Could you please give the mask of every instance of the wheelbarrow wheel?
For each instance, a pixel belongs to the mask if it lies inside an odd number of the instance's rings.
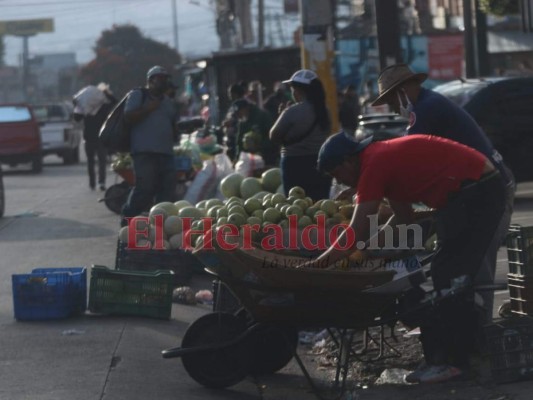
[[[252,374],[272,374],[284,368],[292,359],[298,343],[298,331],[293,328],[270,326],[265,325],[254,332],[254,337],[251,366],[250,369]]]
[[[182,363],[189,376],[202,385],[209,388],[225,388],[236,384],[244,379],[249,373],[250,355],[248,340],[242,341],[216,350],[187,354],[182,356]],[[210,313],[199,318],[190,325],[183,338],[181,348],[200,348],[204,346],[228,342],[244,332],[247,328],[245,322],[232,314],[224,313]]]
[[[130,187],[127,182],[120,182],[122,183],[112,185],[107,189],[105,193],[104,202],[107,208],[111,211],[117,214],[121,214],[122,208],[125,203],[126,203],[128,195],[130,191]]]

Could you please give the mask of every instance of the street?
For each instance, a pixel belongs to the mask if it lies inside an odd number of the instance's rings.
[[[100,316],[89,313],[79,317],[55,321],[18,322],[14,319],[11,283],[11,274],[28,273],[39,267],[71,267],[97,265],[114,267],[119,217],[97,201],[104,193],[89,190],[84,157],[79,165],[64,166],[59,158],[46,157],[43,173],[34,176],[24,164],[12,169],[3,165],[6,202],[5,216],[0,223],[0,400],[55,400],[244,399],[306,399],[312,396],[300,371],[294,362],[277,374],[260,382],[248,379],[226,390],[214,391],[203,388],[190,378],[184,370],[180,360],[166,360],[161,357],[161,349],[178,346],[189,323],[210,310],[208,305],[187,306],[174,304],[170,321],[145,318]],[[513,222],[526,226],[533,225],[533,182],[519,185]],[[513,399],[524,398],[520,394],[532,389],[533,383],[525,382],[517,385],[504,385],[486,393],[487,399],[495,393],[513,394]],[[360,393],[358,399],[386,399],[393,395],[394,389],[376,388]],[[497,282],[506,282],[507,256],[503,246],[499,252]],[[195,289],[211,289],[212,278],[206,275],[196,275],[191,285]],[[394,394],[397,399],[413,398],[417,387],[411,387]],[[497,292],[496,309],[508,295],[507,291]],[[113,184],[116,178],[114,172],[108,172],[107,185]]]

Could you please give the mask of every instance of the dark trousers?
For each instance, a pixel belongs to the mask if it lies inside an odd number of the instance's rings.
[[[174,201],[174,196],[176,185],[176,173],[174,165],[174,157],[170,155],[151,153],[136,154],[132,156],[135,176],[135,186],[130,193],[127,201],[122,210],[123,217],[134,217],[149,209],[155,203],[166,201]]]
[[[436,221],[436,230],[438,238],[438,247],[431,266],[431,275],[435,289],[440,290],[450,287],[452,278],[466,275],[473,281],[484,259],[505,208],[505,184],[498,173],[491,177],[474,184],[468,184],[457,193],[451,196],[446,206],[437,212]],[[421,324],[421,337],[425,358],[428,364],[449,364],[464,368],[468,366],[469,357],[475,349],[476,336],[480,331],[479,315],[474,303],[474,294],[472,288],[462,294],[440,302],[432,316]]]
[[[87,159],[87,166],[88,170],[89,182],[90,187],[94,188],[96,183],[95,168],[95,157],[98,161],[98,185],[105,185],[106,178],[107,158],[107,152],[105,148],[98,142],[91,142],[85,141],[85,151]]]
[[[313,155],[299,156],[282,156],[280,165],[282,176],[282,181],[286,197],[290,189],[295,186],[301,186],[305,191],[307,196],[316,201],[329,198],[329,194],[332,182],[332,178],[324,174],[320,173],[317,169],[317,162],[318,154]]]

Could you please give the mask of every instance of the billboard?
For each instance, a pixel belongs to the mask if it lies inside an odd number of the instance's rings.
[[[41,32],[54,32],[54,19],[34,19],[32,20],[24,20],[4,21],[0,21],[0,35],[28,36],[34,35]]]

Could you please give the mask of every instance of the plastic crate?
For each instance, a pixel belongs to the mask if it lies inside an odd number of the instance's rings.
[[[164,319],[170,318],[172,306],[173,276],[173,271],[155,271],[151,272],[139,271],[123,271],[113,270],[103,266],[92,266],[89,295],[89,310],[94,313],[107,314],[142,316]]]
[[[533,318],[527,317],[515,317],[486,326],[484,329],[487,352],[490,363],[491,373],[493,380],[497,383],[505,383],[529,379],[533,379]]]
[[[73,297],[72,282],[72,274],[69,272],[59,272],[55,273],[41,273],[19,274],[12,275],[12,285],[14,312],[14,317],[18,320],[40,320],[59,319],[68,317],[73,314],[73,310],[76,303]]]
[[[37,268],[32,270],[32,273],[45,274],[67,272],[71,273],[71,284],[70,282],[72,293],[72,312],[75,314],[82,314],[87,308],[87,267],[64,267],[62,268]]]
[[[519,225],[511,225],[507,236],[506,243],[508,256],[509,270],[510,274],[522,276],[533,276],[533,227],[523,227]]]
[[[150,271],[161,270],[169,270],[174,272],[174,286],[182,286],[188,284],[194,272],[203,270],[203,266],[197,258],[189,252],[180,249],[170,250],[138,250],[128,249],[125,243],[118,241],[115,267],[119,270]]]

